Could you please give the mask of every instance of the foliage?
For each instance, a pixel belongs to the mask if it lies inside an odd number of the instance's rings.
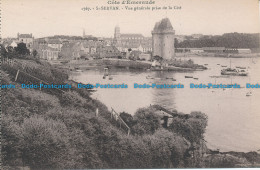
[[[31,52],[27,49],[26,44],[21,42],[22,43],[18,43],[16,49],[15,47],[15,51],[16,51],[18,55],[22,55],[23,56],[31,54],[29,53]]]
[[[186,138],[186,139],[192,143],[199,143],[202,138],[203,140],[204,136],[202,135],[204,135],[207,124],[207,120],[208,120],[207,116],[203,113],[199,112],[192,112],[187,119],[183,119],[178,117],[173,118],[173,122],[170,124],[169,129],[169,130],[181,135]]]
[[[197,40],[194,40],[190,39],[187,37],[185,37],[189,39],[182,42],[175,41],[175,47],[178,48],[193,48],[212,47],[217,47],[236,48],[259,48],[260,41],[259,38],[260,35],[259,34],[255,34],[235,33],[227,33],[220,36],[204,36]]]
[[[136,134],[141,135],[148,134],[152,134],[158,129],[161,127],[160,118],[159,116],[154,113],[155,110],[151,108],[140,108],[142,109],[138,109],[134,116],[134,120],[136,120],[137,121],[135,125],[133,127],[133,132]]]
[[[37,50],[33,50],[32,54],[34,58],[35,57],[36,57],[38,53]]]
[[[125,112],[122,112],[121,111],[120,116],[129,127],[132,128],[136,123],[136,122],[133,118],[133,116]]]
[[[69,136],[68,131],[64,123],[52,120],[46,120],[42,118],[34,117],[24,120],[24,123],[20,127],[19,132],[19,136],[21,140],[19,141],[20,145],[21,155],[24,163],[33,169],[45,169],[50,167],[55,168],[60,168],[64,166],[66,167],[65,161],[62,161],[68,156],[69,144]]]

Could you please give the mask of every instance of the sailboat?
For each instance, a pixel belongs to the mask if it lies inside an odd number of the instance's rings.
[[[241,70],[241,71],[237,69],[232,69],[231,66],[231,58],[230,61],[230,67],[225,69],[222,69],[221,71],[221,75],[225,75],[238,76],[247,76],[248,74],[245,70]]]

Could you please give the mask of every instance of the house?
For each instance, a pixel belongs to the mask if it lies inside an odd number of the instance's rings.
[[[40,55],[42,59],[51,60],[57,60],[59,55],[59,49],[50,47],[46,47],[48,48],[42,50],[40,54]]]
[[[35,40],[33,45],[33,49],[37,51],[38,54],[41,59],[50,60],[57,60],[59,55],[59,49],[55,48],[49,47],[46,41],[44,40],[46,39],[39,39]]]
[[[82,55],[86,54],[85,53],[83,49],[84,48],[82,43],[80,42],[72,42],[74,43],[69,43],[63,44],[63,46],[61,48],[60,54],[63,59],[79,59]]]
[[[51,40],[47,41],[47,43],[49,47],[59,49],[57,50],[61,51],[61,48],[63,44],[62,43],[59,39],[49,39]]]
[[[17,41],[13,40],[4,40],[6,41],[2,41],[4,42],[2,43],[5,48],[7,49],[8,47],[12,47],[13,48],[17,47],[18,44]]]
[[[100,58],[118,58],[116,57],[121,56],[121,54],[119,50],[114,46],[100,46],[98,47],[97,48],[97,54],[98,54]]]
[[[13,41],[11,41],[13,42],[9,45],[14,48],[17,47],[17,42]]]
[[[32,49],[34,38],[32,35],[33,34],[19,34],[18,32],[17,36],[18,42],[22,42],[25,43],[27,48],[31,51],[32,51]]]

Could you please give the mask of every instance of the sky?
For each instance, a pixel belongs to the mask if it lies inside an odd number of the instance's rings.
[[[113,37],[114,32],[114,28],[117,24],[120,27],[121,33],[139,33],[145,36],[151,36],[151,32],[156,22],[165,17],[169,18],[177,35],[203,34],[206,35],[220,35],[224,33],[234,32],[245,33],[259,33],[260,29],[259,14],[259,0],[155,0],[155,5],[128,5],[130,7],[136,7],[147,6],[151,7],[155,6],[159,7],[166,6],[181,6],[181,9],[175,10],[156,10],[134,11],[122,10],[126,5],[108,5],[109,0],[1,0],[2,16],[2,37],[16,37],[18,33],[32,33],[35,38],[57,35],[76,35],[81,36],[84,28],[87,35],[91,35],[99,37]],[[121,11],[106,11],[96,10],[86,11],[80,10],[84,7],[89,7],[94,8],[97,6],[119,6]],[[124,0],[115,0],[121,2]],[[141,1],[139,0],[131,0],[134,1]]]

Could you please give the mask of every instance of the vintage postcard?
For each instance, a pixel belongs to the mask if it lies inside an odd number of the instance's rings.
[[[214,168],[260,168],[260,20],[258,0],[51,0],[1,0],[0,14],[1,40],[0,46],[1,62],[1,134],[1,169],[12,170],[97,169]]]

